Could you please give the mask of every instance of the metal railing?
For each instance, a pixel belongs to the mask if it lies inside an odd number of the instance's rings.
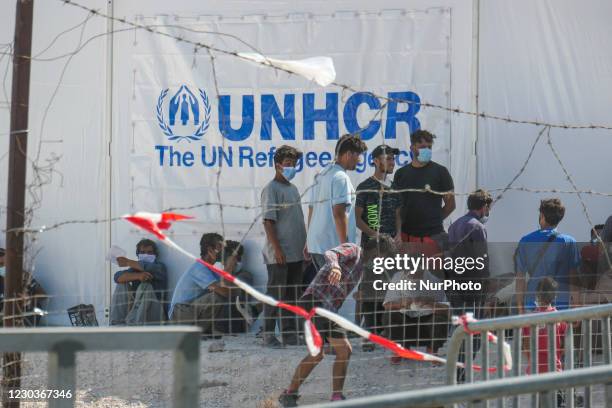
[[[169,327],[65,328],[0,329],[0,352],[49,352],[47,390],[70,390],[70,397],[49,399],[49,408],[74,407],[76,394],[76,353],[84,351],[163,350],[174,349],[173,407],[190,408],[198,406],[199,392],[200,328],[191,326],[167,326]]]
[[[535,377],[517,377],[501,379],[472,384],[435,387],[422,390],[386,394],[338,402],[309,405],[309,408],[411,408],[436,407],[473,400],[484,400],[497,398],[501,395],[509,396],[540,392],[573,386],[585,386],[612,382],[612,369],[608,366],[599,366],[562,372],[542,374]],[[612,408],[612,394],[608,392],[603,406]]]
[[[612,304],[597,306],[585,307],[553,312],[528,314],[470,322],[467,330],[461,325],[454,331],[448,346],[446,383],[450,385],[457,384],[457,363],[463,347],[465,354],[465,382],[474,382],[473,359],[473,332],[484,333],[488,331],[495,333],[500,340],[505,339],[507,330],[512,330],[512,377],[517,377],[521,374],[522,340],[522,328],[530,327],[530,367],[532,373],[537,373],[543,362],[538,362],[538,326],[547,326],[547,368],[550,373],[557,370],[556,332],[555,323],[567,323],[580,322],[583,336],[582,362],[585,367],[592,366],[592,320],[602,319],[603,360],[608,370],[612,372],[612,355],[610,340],[610,318],[612,314]],[[561,375],[568,375],[574,367],[574,332],[572,324],[567,324],[564,350],[565,370]],[[481,354],[482,380],[489,381],[489,343],[482,340]],[[542,400],[542,405],[556,406],[555,393],[547,391],[546,395],[532,395],[531,406],[538,407],[538,400]],[[500,379],[505,377],[503,362],[503,341],[497,343],[498,355],[495,376]],[[585,385],[584,405],[590,408],[592,399],[591,386]],[[570,387],[566,395],[567,407],[574,407],[574,387]],[[512,406],[516,408],[520,406],[520,399],[515,395]],[[528,376],[530,382],[540,382],[540,376]],[[505,401],[501,397],[498,401],[498,407],[505,407]],[[611,393],[611,385],[606,385],[607,394]],[[500,392],[499,397],[507,394]]]
[[[554,390],[569,389],[566,407],[574,407],[573,390],[578,387],[586,387],[584,407],[594,407],[590,392],[591,386],[605,384],[605,393],[602,407],[612,407],[612,355],[610,318],[612,314],[612,304],[546,313],[537,313],[469,322],[468,331],[462,326],[457,327],[448,343],[447,364],[447,386],[360,398],[339,402],[309,405],[313,408],[404,407],[418,408],[423,407],[457,406],[455,404],[479,402],[488,408],[490,400],[497,399],[499,408],[505,406],[504,397],[513,397],[513,408],[521,406],[519,396],[532,394],[531,407],[557,407]],[[472,332],[495,332],[500,340],[506,338],[505,330],[514,329],[512,344],[512,377],[505,377],[503,363],[503,341],[499,341],[496,347],[500,356],[496,363],[496,379],[489,379],[489,344],[484,340],[480,349],[482,356],[482,382],[474,383]],[[548,373],[528,376],[520,376],[521,364],[521,331],[523,327],[531,327],[531,333],[537,333],[537,325],[546,325],[548,336]],[[565,371],[556,372],[556,341],[555,322],[582,322],[583,342],[583,368],[574,369],[574,332],[570,323],[566,332],[565,355]],[[603,359],[604,365],[590,367],[592,363],[591,321],[595,319],[602,319]],[[465,351],[465,378],[468,383],[457,385],[457,364],[460,354]],[[531,335],[531,372],[537,372],[537,335]]]

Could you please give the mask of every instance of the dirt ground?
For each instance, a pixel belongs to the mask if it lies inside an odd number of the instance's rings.
[[[225,338],[225,350],[221,352],[207,352],[212,341],[201,341],[200,406],[213,408],[233,407],[274,408],[279,393],[289,382],[295,367],[306,354],[306,346],[294,346],[278,350],[265,349],[260,344],[260,340],[252,336]],[[77,358],[77,407],[170,407],[172,397],[173,361],[171,352],[92,352],[79,354]],[[345,396],[351,398],[444,385],[445,367],[405,360],[399,365],[391,365],[389,361],[390,354],[380,349],[370,352],[361,352],[360,341],[356,339],[352,341],[354,350],[345,387]],[[326,356],[300,390],[300,405],[328,401],[331,391],[331,368],[334,356]],[[23,389],[41,389],[46,387],[47,355],[40,353],[29,353],[25,355]],[[604,406],[600,394],[596,392],[593,407]],[[46,406],[46,404],[24,403],[24,407]]]

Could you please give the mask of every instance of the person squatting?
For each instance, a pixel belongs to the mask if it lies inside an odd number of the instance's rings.
[[[430,353],[437,353],[449,336],[451,316],[469,312],[482,319],[491,302],[499,302],[502,291],[494,287],[490,276],[486,222],[490,215],[493,199],[487,191],[479,188],[467,197],[467,213],[459,217],[445,231],[444,222],[456,208],[453,178],[446,167],[431,159],[435,135],[425,130],[418,130],[410,135],[411,162],[395,171],[398,149],[382,144],[372,150],[373,174],[354,188],[348,173],[355,171],[367,146],[358,135],[344,135],[337,141],[334,160],[319,173],[305,192],[307,211],[306,218],[302,209],[302,195],[293,181],[303,152],[285,144],[274,151],[274,173],[260,193],[265,240],[262,253],[268,276],[266,293],[280,301],[300,305],[308,310],[316,305],[337,312],[351,294],[355,301],[355,321],[364,329],[386,337],[406,347],[421,347]],[[247,333],[260,314],[262,323],[260,334],[263,347],[274,348],[305,344],[301,318],[282,310],[255,302],[232,284],[222,280],[205,265],[195,262],[181,275],[171,296],[167,296],[167,274],[154,241],[142,240],[136,246],[136,259],[118,258],[118,265],[129,268],[115,273],[116,286],[111,311],[111,324],[147,324],[168,320],[173,323],[199,325],[205,338],[217,338],[227,333]],[[518,313],[561,309],[580,304],[581,280],[588,281],[591,289],[612,289],[612,278],[604,278],[606,267],[601,260],[612,239],[612,216],[594,233],[593,248],[582,249],[589,264],[582,265],[575,238],[556,230],[565,215],[565,208],[558,198],[541,200],[538,212],[538,228],[521,239],[515,254],[514,300],[511,305]],[[344,400],[343,388],[352,351],[345,329],[326,319],[315,315],[313,322],[327,346],[323,349],[336,355],[332,369],[331,401]],[[199,244],[201,260],[221,267],[250,285],[254,276],[242,266],[243,246],[214,232],[202,234]],[[325,351],[316,356],[307,355],[298,364],[288,385],[280,394],[279,401],[283,407],[297,406],[299,388],[322,359]],[[375,344],[362,339],[362,352],[374,351]],[[473,353],[480,349],[480,336],[473,336]],[[545,288],[554,288],[555,296],[544,296]],[[394,355],[390,364],[399,364],[402,360]],[[588,277],[579,276],[579,272],[591,271]],[[458,380],[463,381],[464,373],[458,370]],[[357,245],[357,230],[362,233]]]

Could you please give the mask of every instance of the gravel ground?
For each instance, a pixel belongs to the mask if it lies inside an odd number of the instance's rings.
[[[306,346],[295,346],[277,350],[265,349],[258,344],[261,340],[251,337],[225,337],[225,351],[208,353],[211,341],[202,341],[200,381],[201,386],[200,401],[202,407],[237,407],[272,408],[277,406],[276,399],[279,393],[288,383],[297,364],[306,354]],[[98,352],[79,353],[77,360],[77,407],[171,407],[173,358],[171,352]],[[352,340],[354,350],[345,387],[345,395],[349,398],[436,386],[444,384],[445,367],[405,360],[398,366],[390,366],[388,353],[380,349],[368,353],[360,351],[359,340]],[[328,400],[331,387],[331,368],[334,356],[326,356],[301,389],[301,404],[316,403]],[[25,355],[23,389],[40,389],[46,383],[47,355],[40,353],[29,353]],[[597,392],[593,407],[603,406],[601,392]],[[24,407],[46,406],[46,404],[22,403]]]

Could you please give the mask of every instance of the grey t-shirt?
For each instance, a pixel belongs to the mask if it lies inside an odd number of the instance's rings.
[[[306,241],[306,231],[304,218],[299,191],[295,185],[283,183],[273,180],[262,189],[261,198],[263,214],[263,219],[275,221],[275,227],[278,239],[286,259],[286,262],[297,262],[303,260],[303,251]],[[263,250],[264,259],[266,264],[275,264],[274,250],[270,242],[266,239]]]

